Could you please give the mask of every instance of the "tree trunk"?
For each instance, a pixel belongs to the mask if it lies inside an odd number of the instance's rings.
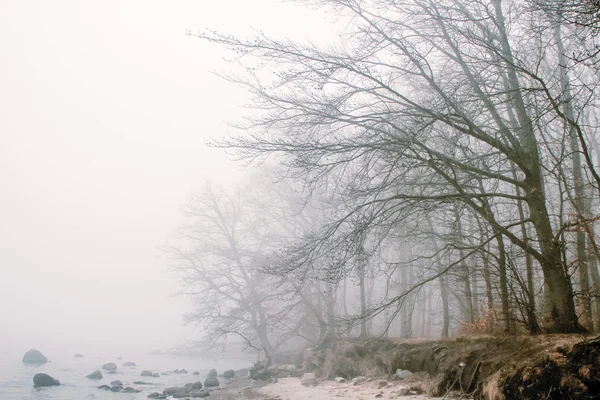
[[[360,319],[360,333],[359,337],[363,338],[367,337],[367,327],[366,320],[367,306],[366,302],[365,279],[365,266],[361,264],[358,268],[359,281],[360,295],[360,308],[361,312]]]
[[[440,296],[442,301],[443,315],[443,322],[441,336],[445,338],[449,337],[449,330],[450,320],[448,291],[448,286],[446,278],[443,273],[439,278],[440,288]]]
[[[530,213],[530,217],[536,230],[540,245],[540,263],[547,285],[553,296],[548,298],[550,302],[550,316],[548,316],[548,330],[555,332],[572,333],[583,331],[578,321],[573,301],[573,292],[570,277],[562,260],[560,245],[554,236],[548,210],[547,210],[540,155],[532,120],[529,116],[521,93],[522,89],[518,81],[515,62],[507,35],[501,0],[494,0],[497,26],[499,30],[510,93],[510,101],[515,112],[519,124],[518,128],[521,144],[513,158],[523,171],[525,178],[522,183]]]

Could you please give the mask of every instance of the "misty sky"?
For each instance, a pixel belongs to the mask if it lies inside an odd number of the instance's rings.
[[[6,0],[0,2],[0,317],[0,349],[68,349],[74,353],[87,349],[142,350],[169,347],[196,334],[181,324],[181,314],[187,309],[187,301],[169,296],[176,290],[173,276],[167,272],[167,261],[159,256],[158,246],[165,242],[181,220],[179,209],[190,191],[200,186],[204,177],[220,182],[232,182],[243,173],[220,152],[203,145],[210,136],[223,136],[228,130],[226,122],[237,119],[244,111],[237,107],[247,101],[245,92],[209,73],[230,68],[223,60],[224,52],[216,46],[185,35],[186,29],[197,30],[208,28],[245,35],[253,28],[276,34],[301,38],[328,31],[326,17],[293,4],[264,0],[238,0],[221,2],[189,1],[34,1]]]

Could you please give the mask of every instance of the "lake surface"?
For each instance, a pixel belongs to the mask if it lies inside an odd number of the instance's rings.
[[[26,365],[22,363],[22,354],[0,355],[0,400],[11,400],[47,399],[54,400],[119,400],[146,399],[147,395],[153,392],[161,392],[168,386],[182,386],[187,383],[200,381],[203,383],[210,369],[215,368],[220,374],[225,370],[251,367],[250,357],[243,359],[238,356],[236,359],[225,356],[212,356],[205,359],[198,358],[140,354],[127,356],[123,355],[121,360],[86,355],[82,358],[75,358],[73,354],[46,354],[43,349],[39,349],[48,357],[49,363],[38,366]],[[109,385],[112,380],[122,380],[124,387],[130,386],[142,391],[134,394],[105,392],[97,387],[104,384]],[[61,386],[38,388],[33,388],[33,376],[40,371],[60,380]],[[108,374],[102,369],[103,380],[91,380],[84,377],[96,370],[101,370],[101,366],[109,362],[117,363],[118,368],[116,374]],[[142,377],[140,372],[148,370],[159,373],[172,371],[176,369],[185,369],[190,373],[162,375],[158,378]],[[123,367],[122,364],[128,361],[136,362],[136,367]],[[148,382],[148,385],[133,384],[133,380]],[[193,375],[192,371],[199,371],[201,375]]]

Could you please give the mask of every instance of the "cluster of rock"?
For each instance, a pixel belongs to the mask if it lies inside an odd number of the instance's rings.
[[[208,374],[207,378],[205,379],[204,386],[207,387],[215,387],[220,385],[220,383],[217,377],[218,377],[218,373],[217,373],[216,369],[211,369]]]
[[[110,383],[111,386],[107,385],[103,385],[99,386],[99,389],[105,390],[113,392],[126,393],[139,393],[140,391],[132,387],[124,387],[122,382],[119,380],[115,380]]]
[[[194,383],[189,383],[182,387],[171,387],[164,389],[162,395],[159,393],[153,393],[147,397],[151,398],[163,399],[169,396],[176,398],[200,398],[209,396],[209,392],[205,389],[204,390],[201,382],[196,382]]]
[[[35,349],[31,349],[25,353],[22,360],[26,364],[37,365],[41,365],[47,363],[48,359],[39,351]],[[34,387],[40,387],[59,386],[61,382],[47,374],[43,373],[37,373],[33,378]]]
[[[189,383],[181,387],[170,387],[166,389],[161,393],[156,392],[148,395],[148,398],[157,399],[165,399],[170,396],[177,398],[200,398],[209,396],[208,388],[220,386],[217,369],[211,369],[206,378],[203,385],[201,382]],[[124,387],[120,380],[114,380],[108,385],[100,385],[99,389],[113,392],[126,393],[139,393],[140,391],[132,387]],[[44,373],[38,373],[33,377],[34,387],[39,387],[56,386],[60,385],[60,381]],[[29,364],[45,364],[48,360],[42,353],[35,349],[31,349],[23,356],[23,362]],[[118,366],[114,363],[107,363],[101,366],[108,374],[112,374],[116,372]],[[98,380],[103,379],[103,375],[101,370],[96,370],[85,377],[89,379]],[[152,377],[160,377],[159,373],[154,372],[147,370],[141,371],[141,376]],[[231,379],[235,377],[235,370],[227,370],[221,376],[226,379]],[[189,372],[184,369],[177,369],[171,372],[177,374],[186,374]],[[134,367],[137,365],[132,362],[124,362],[123,367]],[[134,384],[151,384],[149,383],[135,380]],[[200,375],[200,371],[194,371],[193,375]],[[76,353],[75,357],[80,358],[84,356]],[[163,373],[165,376],[169,373]]]

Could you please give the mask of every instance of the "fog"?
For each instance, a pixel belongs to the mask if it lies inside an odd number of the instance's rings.
[[[228,69],[221,48],[185,35],[185,31],[209,28],[241,34],[256,26],[276,34],[304,35],[310,25],[312,33],[326,30],[322,15],[281,2],[236,0],[223,3],[192,1],[168,2],[127,1],[79,2],[15,1],[0,2],[0,88],[0,190],[0,322],[0,351],[22,352],[32,347],[48,351],[142,351],[168,347],[198,337],[199,333],[182,324],[181,315],[190,308],[186,299],[172,297],[177,285],[157,247],[166,241],[181,220],[179,210],[189,193],[206,178],[216,182],[234,182],[244,172],[220,151],[205,146],[207,138],[226,134],[227,122],[240,117],[247,93],[210,73]]]

